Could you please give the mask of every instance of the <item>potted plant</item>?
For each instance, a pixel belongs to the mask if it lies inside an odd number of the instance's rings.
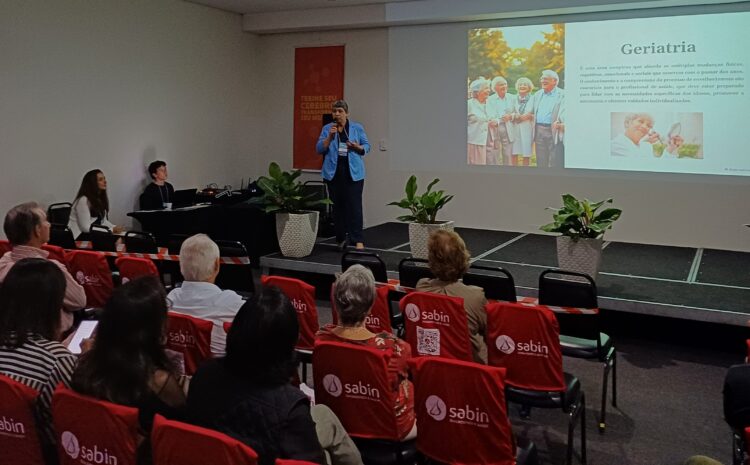
[[[276,230],[281,252],[284,256],[297,258],[304,257],[310,254],[315,243],[317,234],[319,211],[309,210],[314,206],[332,203],[330,199],[313,199],[315,194],[305,195],[302,183],[297,179],[301,174],[301,170],[283,171],[275,161],[269,165],[269,177],[261,176],[257,182],[263,193],[261,201],[265,206],[265,213],[276,213]]]
[[[392,205],[409,210],[409,214],[400,216],[396,219],[409,223],[409,237],[412,256],[418,258],[428,258],[427,242],[431,233],[438,229],[453,230],[454,221],[440,222],[436,220],[437,213],[455,196],[446,194],[443,190],[432,191],[432,187],[440,180],[436,178],[430,183],[423,194],[417,194],[417,179],[413,174],[407,181],[405,189],[406,197],[398,201],[387,204]]]
[[[606,208],[598,211],[603,205],[612,203],[612,198],[593,203],[586,199],[579,200],[570,194],[563,194],[563,204],[562,208],[547,208],[553,211],[553,222],[539,228],[546,232],[553,232],[562,234],[557,239],[558,266],[562,269],[586,273],[596,280],[601,262],[603,235],[621,215],[622,211],[616,208]]]

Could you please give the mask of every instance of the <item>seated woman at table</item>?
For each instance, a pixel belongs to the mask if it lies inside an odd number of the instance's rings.
[[[339,315],[340,326],[329,324],[322,328],[316,336],[316,340],[340,342],[376,348],[382,350],[392,349],[392,355],[388,363],[388,375],[394,391],[395,402],[394,409],[400,437],[404,440],[416,437],[416,429],[413,386],[408,377],[407,361],[411,356],[410,346],[404,341],[387,332],[376,334],[369,331],[365,325],[365,319],[369,314],[376,295],[375,281],[371,270],[356,263],[340,275],[334,285],[333,302]]]
[[[478,363],[487,364],[487,349],[484,341],[486,330],[486,317],[485,306],[487,302],[482,288],[463,284],[461,279],[468,269],[470,264],[469,260],[470,256],[464,242],[458,234],[452,231],[438,230],[431,234],[428,244],[428,254],[429,268],[436,277],[435,279],[422,278],[417,284],[416,289],[423,292],[428,292],[450,296],[463,298],[474,359]]]
[[[121,233],[123,228],[115,225],[109,221],[108,216],[109,203],[108,199],[106,178],[102,171],[97,168],[86,173],[83,178],[79,189],[72,206],[68,226],[76,240],[87,240],[90,229],[93,224],[104,226],[110,229],[115,233]]]

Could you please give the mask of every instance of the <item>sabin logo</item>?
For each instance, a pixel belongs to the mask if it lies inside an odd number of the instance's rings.
[[[61,443],[62,447],[68,456],[69,455],[72,459],[77,459],[80,452],[80,448],[78,440],[76,436],[72,433],[68,431],[64,431],[61,436]]]
[[[496,345],[497,349],[506,354],[512,354],[515,350],[515,343],[511,337],[506,335],[499,335],[496,340]]]
[[[341,380],[337,376],[333,374],[329,374],[324,376],[322,381],[324,389],[331,395],[335,397],[339,397],[343,392]]]
[[[416,304],[410,303],[407,304],[404,312],[409,320],[413,322],[419,321],[420,317],[420,309]]]
[[[445,403],[441,398],[436,395],[430,395],[425,402],[425,407],[427,412],[431,417],[437,421],[441,421],[445,419],[447,412],[447,407]]]

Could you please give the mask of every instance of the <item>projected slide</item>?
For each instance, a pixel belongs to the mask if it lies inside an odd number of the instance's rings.
[[[750,13],[719,14],[475,29],[469,31],[467,95],[467,165],[573,168],[728,175],[750,175],[750,139],[745,121],[750,104],[746,80],[750,55],[742,44],[750,42]]]

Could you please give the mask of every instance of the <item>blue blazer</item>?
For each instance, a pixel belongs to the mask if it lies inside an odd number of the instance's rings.
[[[330,128],[334,123],[329,123],[323,127],[316,146],[317,153],[324,155],[324,159],[321,172],[323,179],[330,181],[335,176],[338,159],[339,138],[337,137],[331,141],[327,150],[324,147],[323,142],[328,136]],[[363,145],[365,155],[370,151],[369,141],[362,125],[356,122],[349,120],[349,130],[348,137],[350,141]],[[349,168],[351,176],[353,181],[358,181],[365,178],[365,165],[363,160],[363,156],[351,151],[348,156]]]

